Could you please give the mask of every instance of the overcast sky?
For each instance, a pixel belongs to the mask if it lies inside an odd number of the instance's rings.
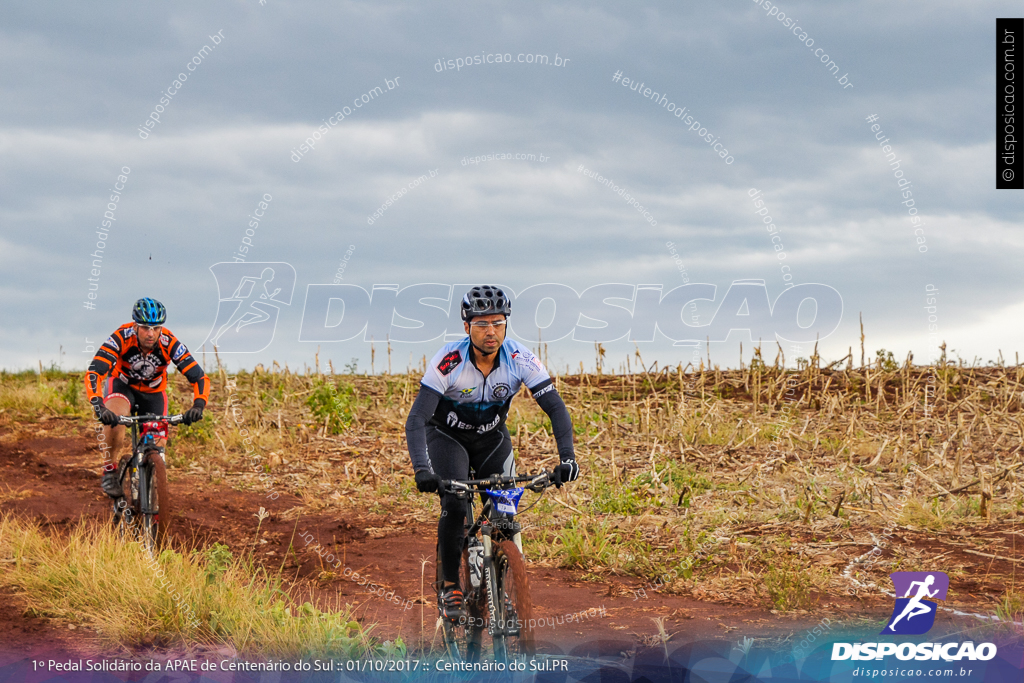
[[[1019,15],[1019,2],[782,2],[787,21],[752,0],[695,3],[309,2],[249,0],[217,3],[10,3],[0,30],[0,183],[0,251],[3,255],[0,367],[16,369],[59,361],[68,369],[86,366],[93,346],[129,318],[134,299],[151,295],[168,306],[168,328],[198,352],[218,317],[218,285],[210,266],[233,259],[263,195],[272,197],[252,237],[247,262],[287,262],[297,273],[291,303],[281,305],[272,343],[260,353],[224,354],[231,368],[271,361],[312,364],[318,343],[298,341],[308,285],[332,283],[342,263],[345,284],[500,283],[518,291],[539,283],[564,283],[579,292],[600,283],[661,284],[666,292],[684,282],[665,242],[673,241],[690,282],[717,284],[717,300],[700,305],[700,324],[707,324],[735,280],[763,280],[773,302],[785,288],[779,259],[748,192],[758,189],[779,229],[793,283],[827,283],[843,296],[843,322],[820,346],[827,359],[858,355],[858,312],[863,314],[869,354],[882,347],[923,360],[942,339],[961,357],[991,359],[1021,350],[1024,246],[1020,193],[994,190],[995,17]],[[922,252],[894,176],[866,117],[876,116],[911,186],[928,251]],[[612,79],[615,73],[666,95],[719,141],[711,144],[656,102]],[[370,365],[370,344],[360,340],[320,344],[321,363]],[[549,345],[549,359],[561,368],[593,363],[593,345],[568,339]],[[688,362],[692,353],[663,338],[638,345],[647,362]],[[546,55],[550,64],[503,62],[437,70],[438,65],[490,54]],[[127,168],[96,277],[92,258],[115,183]],[[736,365],[740,340],[748,361],[752,343],[738,332],[710,349],[713,362]],[[438,340],[393,345],[394,369],[437,351]],[[647,217],[612,190],[578,171],[581,165],[615,181],[645,206]],[[929,339],[925,286],[937,289],[936,335]],[[462,163],[464,158],[498,153],[534,154],[536,159]],[[625,338],[605,345],[613,366],[635,349]],[[298,146],[324,124],[315,148],[298,156]],[[407,190],[370,225],[367,219],[403,187]],[[353,102],[380,85],[382,90],[359,109]],[[351,112],[335,126],[324,122],[347,106]],[[789,360],[810,352],[782,344]],[[159,122],[143,127],[160,104]]]

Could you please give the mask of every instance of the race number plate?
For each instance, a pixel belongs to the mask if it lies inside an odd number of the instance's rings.
[[[493,499],[496,510],[502,513],[513,515],[517,514],[518,503],[524,492],[524,488],[519,487],[507,490],[487,490],[486,493]]]

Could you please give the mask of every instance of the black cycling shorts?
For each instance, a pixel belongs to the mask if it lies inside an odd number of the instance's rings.
[[[470,440],[463,438],[457,439],[443,430],[428,424],[426,428],[427,451],[433,471],[442,479],[468,479],[472,470],[473,478],[484,479],[494,474],[515,475],[515,467],[511,437],[505,425]]]
[[[104,383],[104,404],[112,397],[121,397],[128,401],[131,407],[131,415],[166,415],[168,407],[168,398],[165,391],[151,393],[132,388],[129,384],[119,377],[110,377]]]

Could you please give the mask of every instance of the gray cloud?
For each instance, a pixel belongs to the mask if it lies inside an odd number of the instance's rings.
[[[356,245],[344,278],[356,284],[495,281],[517,288],[540,282],[564,282],[579,290],[601,282],[662,283],[667,289],[683,282],[664,244],[675,242],[692,281],[716,283],[721,294],[734,279],[763,278],[774,297],[783,287],[779,265],[747,190],[760,188],[782,233],[794,281],[829,283],[843,294],[847,313],[840,330],[821,346],[837,358],[856,340],[856,313],[863,310],[871,344],[925,355],[924,283],[941,285],[942,328],[967,356],[1014,348],[1017,329],[991,323],[1020,300],[1020,204],[1013,193],[992,190],[993,19],[1013,9],[1009,3],[790,3],[786,5],[855,85],[845,91],[797,38],[752,2],[614,5],[470,3],[279,3],[147,6],[119,2],[86,9],[70,2],[15,8],[0,31],[0,52],[9,66],[0,85],[1,168],[0,240],[6,257],[0,365],[13,369],[56,358],[58,343],[74,350],[125,321],[134,298],[155,295],[169,306],[174,332],[194,346],[206,337],[218,307],[211,265],[235,254],[255,204],[265,192],[274,198],[254,237],[250,260],[289,261],[298,271],[298,290],[269,351],[232,362],[307,361],[314,347],[296,341],[306,284],[330,282],[349,244]],[[865,118],[875,113],[900,157],[926,223],[928,254],[920,254],[898,188]],[[104,254],[96,311],[83,308],[95,235],[120,167],[132,168]],[[611,80],[618,70],[688,107],[736,158],[730,166],[666,109]],[[136,131],[180,71],[219,29],[225,35],[173,97],[154,132],[143,141]],[[436,61],[499,52],[569,57],[569,67],[502,62],[437,73]],[[576,170],[582,164],[628,189],[658,221],[653,227],[619,196]],[[297,163],[289,155],[325,119],[346,106],[354,110]],[[463,157],[504,152],[544,154],[547,162],[498,160],[463,166]],[[402,196],[371,226],[366,217],[430,168],[439,174]],[[570,341],[549,348],[552,357],[574,365],[593,351]],[[368,359],[366,343],[325,346],[320,357]],[[401,85],[357,109],[352,100],[397,75]],[[680,354],[663,341],[644,356],[673,362]],[[734,343],[711,348],[734,364]],[[632,343],[611,344],[619,356],[632,351]],[[437,344],[409,347],[417,359]],[[970,331],[985,322],[985,338]]]

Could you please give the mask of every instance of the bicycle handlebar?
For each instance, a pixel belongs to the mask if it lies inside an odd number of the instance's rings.
[[[119,416],[118,424],[123,425],[130,425],[136,422],[165,421],[173,425],[181,423],[184,418],[183,414],[169,415],[156,415],[151,414],[147,415],[127,416]]]
[[[471,491],[478,491],[487,488],[508,489],[522,483],[529,483],[524,487],[537,492],[555,484],[550,472],[542,472],[537,474],[515,477],[504,475],[492,475],[489,479],[466,480],[443,480],[439,483],[442,492]]]

